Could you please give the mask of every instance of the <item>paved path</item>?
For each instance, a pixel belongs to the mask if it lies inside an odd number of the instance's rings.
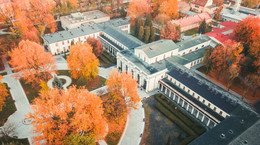
[[[137,109],[133,109],[130,113],[127,118],[126,126],[124,131],[122,135],[118,144],[121,145],[138,145],[142,142],[141,141],[145,126],[145,114],[142,102],[141,101],[138,105]],[[158,93],[157,91],[150,92],[149,94],[146,93],[138,88],[138,93],[141,99],[146,98]]]
[[[67,88],[71,83],[72,82],[71,78],[65,75],[58,75],[60,76],[56,76],[60,79],[65,79],[66,80],[65,85],[64,83],[62,87],[65,89],[67,89]],[[47,82],[47,86],[52,89],[53,88],[52,84],[53,80],[53,78],[51,79]]]

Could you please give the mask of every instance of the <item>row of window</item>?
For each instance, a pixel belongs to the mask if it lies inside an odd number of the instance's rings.
[[[200,96],[197,96],[197,98],[195,98],[195,94],[193,91],[192,95],[194,98],[200,101]],[[211,105],[211,103],[205,104],[205,98],[204,100],[203,98],[202,103],[208,106],[209,108]],[[224,113],[221,111],[218,113],[221,115]],[[185,88],[185,87],[184,85],[182,89],[186,91]],[[181,89],[181,83],[180,83],[178,85]],[[190,89],[189,89],[187,91],[190,95]],[[215,107],[213,109],[216,113],[216,107]],[[174,83],[175,84],[177,85],[177,83],[175,80]],[[166,75],[166,78],[168,78],[168,75]],[[226,115],[226,119],[228,116],[229,115]],[[172,78],[169,79],[172,81]]]
[[[71,45],[70,41],[68,40],[67,39],[67,44]],[[86,41],[87,39],[86,35],[85,37],[84,35],[84,40],[82,41]],[[78,42],[81,42],[80,37],[78,37]],[[73,41],[77,41],[77,38],[73,39],[71,40]],[[62,41],[62,45],[64,45],[66,41]],[[93,34],[94,39],[95,38],[95,34]],[[58,43],[56,43],[57,48],[58,47]]]
[[[202,63],[202,58],[196,61],[191,62],[191,66],[193,66],[199,64],[201,61]]]
[[[192,52],[192,48],[191,50],[190,48],[189,53]],[[182,55],[185,55],[186,53],[184,51]],[[203,48],[205,46],[203,45],[200,47]],[[197,46],[195,50],[198,50],[198,48]]]

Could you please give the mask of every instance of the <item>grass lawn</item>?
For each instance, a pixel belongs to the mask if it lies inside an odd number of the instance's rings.
[[[27,138],[25,139],[15,139],[10,137],[6,137],[6,139],[2,137],[1,139],[0,137],[0,143],[3,145],[29,145],[29,142]]]
[[[103,67],[108,67],[116,64],[116,58],[104,50],[101,56],[99,57],[98,57],[100,62],[100,66]]]
[[[230,89],[235,92],[242,96],[243,95],[246,84],[238,78],[235,78],[232,84]],[[227,89],[227,82],[225,78],[224,77],[220,77],[218,81],[217,76],[218,75],[211,73],[213,72],[206,73],[206,68],[203,66],[197,69],[197,70],[208,76],[215,81],[221,84],[226,87],[226,91]],[[252,97],[253,93],[253,89],[249,89],[245,96],[243,96],[247,99],[252,100],[260,100],[260,89],[257,90],[255,96],[256,97]]]
[[[2,111],[0,111],[0,126],[4,126],[3,125],[6,121],[8,117],[16,111],[16,108],[10,93],[8,89],[8,96],[6,97],[5,104],[2,109]],[[5,85],[7,86],[6,83]]]
[[[90,91],[94,90],[101,87],[105,85],[105,83],[106,79],[100,76],[97,76],[97,77],[87,82],[84,86]],[[70,77],[71,76],[69,72],[69,70],[58,70],[58,74],[61,75],[65,75]],[[77,85],[77,79],[72,79],[72,82],[70,86],[75,85]]]
[[[159,103],[156,104],[156,108],[167,117],[174,122],[186,132],[190,135],[190,136],[181,142],[180,144],[187,144],[197,137],[205,132],[206,130],[204,127],[190,116],[175,104],[169,100],[164,96],[160,94],[155,96],[156,99]]]
[[[35,98],[39,95],[39,90],[34,88],[29,84],[25,84],[25,81],[24,80],[20,80],[20,82],[23,88],[28,99],[30,104],[32,103]]]
[[[185,36],[190,36],[198,33],[198,28],[193,28],[193,29],[185,31],[186,32],[183,32]],[[206,30],[206,34],[207,32],[211,32],[212,31],[212,27],[211,26],[207,26]]]

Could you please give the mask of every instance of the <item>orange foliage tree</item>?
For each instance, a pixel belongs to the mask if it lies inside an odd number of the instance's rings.
[[[44,47],[41,45],[31,41],[27,40],[26,41],[22,40],[16,48],[11,51],[10,56],[11,58],[10,63],[14,68],[15,73],[14,76],[19,79],[21,78],[27,82],[25,83],[32,83],[35,88],[39,85],[41,79],[42,80],[47,81],[51,76],[50,74],[53,72],[56,67],[54,64],[55,63],[55,59],[48,51],[48,53],[44,51]]]
[[[140,16],[144,17],[145,16],[149,13],[151,13],[152,9],[151,10],[151,5],[148,0],[132,0],[129,2],[129,6],[127,10],[127,15],[131,17],[132,21],[133,20],[138,17]]]
[[[161,34],[160,39],[170,39],[174,41],[176,41],[180,39],[180,27],[178,26],[176,26],[169,22],[168,24],[161,29]]]
[[[92,51],[92,47],[87,43],[81,44],[82,43],[78,43],[72,46],[71,45],[70,51],[69,49],[70,54],[67,58],[68,67],[69,67],[72,78],[77,79],[82,77],[87,79],[88,80],[92,79],[90,78],[94,78],[98,75],[98,71],[99,61]]]
[[[34,127],[33,130],[34,133],[40,134],[40,136],[34,137],[33,140],[36,143],[44,139],[47,144],[54,144],[59,145],[64,144],[65,138],[73,134],[79,134],[83,135],[87,133],[92,133],[97,140],[102,139],[106,131],[105,123],[106,121],[103,116],[103,111],[102,100],[98,96],[93,93],[91,93],[86,89],[78,89],[74,86],[66,90],[68,91],[55,89],[46,92],[40,93],[40,97],[35,99],[34,104],[36,104],[32,106],[33,112],[29,114],[28,118],[32,119],[32,123]]]
[[[3,107],[5,102],[4,102],[7,96],[8,96],[6,87],[1,81],[3,78],[4,77],[0,75],[0,111],[2,111],[2,107]]]
[[[178,0],[167,0],[169,1],[165,1],[161,4],[159,9],[160,13],[164,13],[170,17],[172,19],[177,19],[179,17],[178,8]]]
[[[110,73],[108,80],[106,82],[106,86],[107,84],[109,94],[105,104],[106,106],[105,114],[110,121],[112,120],[119,124],[123,122],[125,116],[132,108],[136,108],[139,102],[140,102],[140,98],[138,95],[137,88],[138,84],[137,84],[135,79],[132,78],[132,74],[129,72],[123,72],[120,74],[117,69],[115,71]]]
[[[244,19],[245,20],[240,21],[234,30],[235,35],[235,39],[238,41],[243,42],[241,43],[251,44],[258,39],[260,39],[260,18],[258,17],[250,16]]]
[[[87,42],[89,44],[93,47],[93,53],[96,54],[94,55],[98,57],[103,53],[103,49],[102,46],[100,42],[100,40],[98,40],[92,37],[88,37]]]

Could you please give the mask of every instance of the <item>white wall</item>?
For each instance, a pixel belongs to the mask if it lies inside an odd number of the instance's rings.
[[[211,40],[208,41],[195,46],[189,48],[178,52],[179,56],[180,54],[181,56],[189,53],[200,49],[209,45],[210,45]]]

